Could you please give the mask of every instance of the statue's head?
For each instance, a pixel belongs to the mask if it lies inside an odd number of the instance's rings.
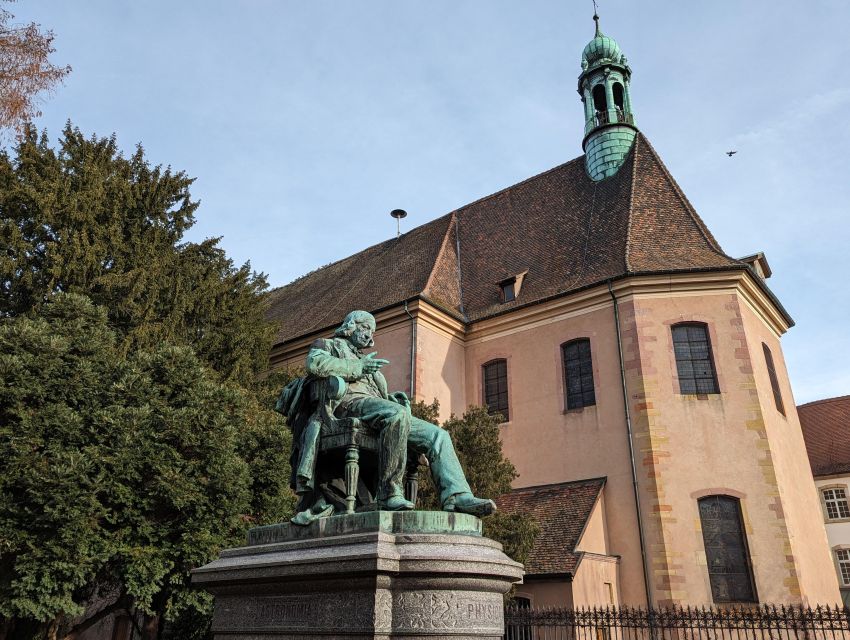
[[[373,335],[376,328],[376,322],[373,315],[365,311],[359,310],[355,310],[348,314],[341,325],[335,330],[335,337],[343,337],[347,339],[358,348],[370,347],[374,345]]]

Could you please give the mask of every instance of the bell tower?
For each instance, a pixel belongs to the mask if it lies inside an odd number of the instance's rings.
[[[631,106],[630,93],[631,70],[616,41],[602,33],[599,26],[599,16],[594,14],[595,36],[583,50],[581,65],[582,71],[578,80],[578,91],[584,104],[585,122],[583,145],[587,173],[593,180],[598,181],[615,174],[632,146],[637,131]]]

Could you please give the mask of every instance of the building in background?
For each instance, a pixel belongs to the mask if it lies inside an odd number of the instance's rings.
[[[535,513],[542,529],[521,594],[530,604],[625,604],[834,603],[840,595],[779,339],[794,323],[764,281],[772,274],[762,253],[738,260],[725,254],[636,124],[630,95],[631,69],[617,42],[601,33],[597,20],[596,33],[582,54],[578,89],[584,109],[584,155],[309,274],[271,293],[270,317],[281,327],[270,359],[275,367],[301,365],[312,341],[329,335],[351,309],[364,308],[377,316],[376,349],[393,364],[385,371],[392,388],[405,389],[416,399],[439,400],[445,417],[478,403],[503,416],[502,437],[505,452],[519,470],[514,493],[501,499],[503,509]]]
[[[803,404],[797,408],[805,440],[811,467],[817,489],[829,543],[845,606],[850,606],[850,395]]]

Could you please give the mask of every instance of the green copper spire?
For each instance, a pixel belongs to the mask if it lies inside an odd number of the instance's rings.
[[[593,180],[602,180],[616,173],[632,145],[637,130],[634,124],[634,118],[631,107],[629,86],[631,75],[631,70],[617,42],[601,32],[598,15],[594,14],[595,36],[584,48],[581,63],[582,71],[578,83],[578,91],[582,98],[585,110],[585,136],[583,142],[587,172]]]

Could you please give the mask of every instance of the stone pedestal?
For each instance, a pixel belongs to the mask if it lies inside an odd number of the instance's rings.
[[[288,523],[251,529],[247,546],[223,551],[220,559],[194,571],[193,584],[215,594],[214,632],[216,640],[373,639],[501,639],[503,634],[503,594],[522,577],[522,566],[505,556],[499,544],[481,536],[481,520],[470,515],[441,512],[374,512],[335,516],[299,528]]]

